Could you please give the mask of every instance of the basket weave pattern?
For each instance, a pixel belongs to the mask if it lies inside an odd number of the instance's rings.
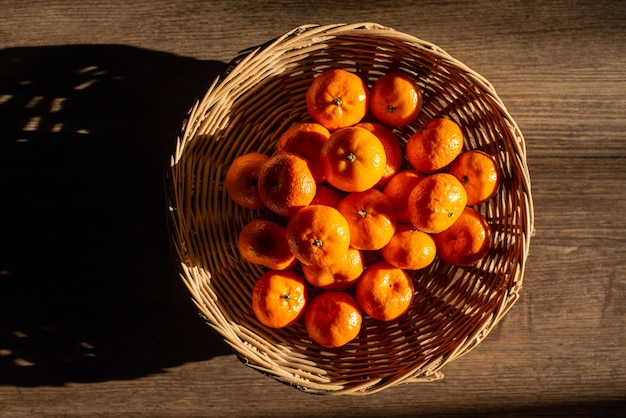
[[[373,22],[350,25],[301,26],[263,45],[242,52],[190,110],[173,153],[167,176],[170,224],[173,246],[181,277],[203,318],[233,349],[243,363],[278,380],[308,392],[322,394],[368,394],[406,382],[430,381],[442,378],[441,367],[477,346],[515,303],[519,296],[533,225],[533,210],[524,138],[489,82],[436,46]],[[394,131],[404,141],[428,119],[446,116],[456,121],[464,129],[466,148],[481,149],[494,156],[503,174],[499,194],[477,208],[493,228],[494,248],[477,266],[457,267],[439,261],[413,275],[416,294],[410,311],[394,323],[381,323],[365,317],[359,338],[339,349],[323,349],[309,339],[302,323],[280,330],[271,330],[258,323],[250,307],[250,291],[263,268],[247,263],[238,253],[237,238],[241,227],[256,217],[272,217],[265,212],[245,209],[231,202],[222,185],[227,166],[238,156],[251,150],[271,154],[279,135],[295,122],[308,120],[304,97],[313,76],[333,66],[357,72],[370,85],[385,72],[401,71],[416,77],[423,92],[424,106],[416,122]]]

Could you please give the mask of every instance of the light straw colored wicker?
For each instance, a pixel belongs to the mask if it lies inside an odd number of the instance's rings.
[[[370,394],[402,383],[430,381],[442,378],[442,367],[478,346],[518,299],[533,228],[533,209],[524,138],[490,83],[437,46],[376,23],[301,26],[265,44],[246,50],[233,60],[190,111],[178,139],[167,175],[170,225],[174,251],[182,279],[203,318],[247,366],[311,394]],[[503,175],[501,190],[492,200],[478,207],[494,230],[494,248],[482,262],[472,267],[457,267],[438,261],[424,271],[414,273],[415,299],[410,312],[395,322],[384,324],[365,317],[360,337],[340,349],[323,349],[309,340],[302,321],[283,330],[271,330],[258,324],[249,305],[252,286],[263,269],[245,262],[239,254],[236,242],[241,227],[253,218],[267,217],[267,213],[240,208],[229,199],[223,187],[224,174],[235,157],[252,150],[270,154],[278,137],[290,124],[308,119],[304,97],[313,76],[330,67],[340,67],[356,72],[370,84],[384,73],[398,70],[416,77],[424,93],[424,106],[417,122],[395,131],[404,140],[429,118],[445,116],[457,121],[465,131],[467,148],[482,149],[495,157]]]

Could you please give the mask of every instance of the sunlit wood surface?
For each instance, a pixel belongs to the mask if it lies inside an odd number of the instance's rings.
[[[346,416],[618,416],[626,403],[626,3],[619,1],[347,1],[0,1],[0,197],[2,217],[0,263],[0,417],[43,416]],[[185,111],[229,60],[246,47],[257,45],[302,24],[373,21],[433,42],[490,80],[525,135],[536,215],[534,235],[520,300],[480,346],[444,368],[445,379],[432,383],[403,385],[366,397],[325,397],[309,395],[265,377],[240,363],[224,344],[200,321],[172,265],[165,221],[162,175]]]

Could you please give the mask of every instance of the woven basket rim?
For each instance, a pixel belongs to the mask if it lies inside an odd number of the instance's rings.
[[[531,238],[534,234],[534,210],[523,135],[490,82],[436,45],[371,21],[354,24],[302,25],[262,44],[240,51],[208,87],[203,97],[195,101],[187,113],[170,159],[170,166],[166,172],[166,194],[168,201],[168,220],[173,254],[180,276],[199,312],[206,322],[224,341],[244,364],[279,381],[308,393],[327,394],[371,394],[406,382],[421,382],[441,379],[443,366],[474,349],[501,320],[519,298]],[[509,287],[497,294],[498,305],[481,320],[480,326],[473,328],[471,322],[464,326],[471,332],[454,342],[446,352],[411,362],[388,366],[393,372],[376,374],[368,371],[343,379],[340,371],[331,366],[320,364],[319,353],[312,355],[313,349],[301,341],[293,342],[280,333],[240,323],[233,317],[238,308],[220,305],[219,275],[189,261],[189,252],[195,251],[206,257],[211,257],[205,241],[196,241],[195,223],[205,218],[198,200],[190,204],[189,197],[201,171],[197,167],[206,155],[204,147],[223,139],[237,120],[229,119],[234,92],[244,99],[250,90],[272,78],[260,79],[258,74],[277,72],[283,69],[291,74],[306,54],[326,53],[327,44],[344,38],[346,44],[360,46],[359,41],[373,39],[388,42],[381,49],[395,46],[412,51],[417,57],[423,54],[442,68],[452,68],[463,76],[462,83],[475,89],[476,102],[494,114],[494,130],[509,139],[503,152],[503,164],[513,172],[511,178],[521,190],[511,190],[515,195],[512,219],[503,221],[510,230],[515,230],[513,262],[508,262],[507,255],[501,254],[492,262],[504,264],[514,272],[508,274],[496,272],[487,273],[496,280],[505,275]],[[219,190],[220,175],[218,171],[203,174],[206,187],[212,188],[202,199],[206,204],[226,201]],[[502,219],[510,208],[504,203],[492,210]],[[477,272],[454,273],[464,281]],[[214,264],[221,267],[229,263],[223,254]],[[222,156],[232,156],[235,147],[224,147]],[[352,346],[346,353],[353,357],[359,357]],[[325,354],[336,361],[342,354]],[[241,291],[246,286],[238,284],[234,292]],[[484,265],[485,270],[498,268]],[[510,239],[504,233],[502,240]]]

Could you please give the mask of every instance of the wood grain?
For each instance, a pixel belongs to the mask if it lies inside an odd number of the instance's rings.
[[[476,1],[472,2],[328,1],[68,1],[0,1],[0,176],[3,187],[3,248],[0,266],[0,416],[451,416],[619,416],[626,403],[626,191],[626,71],[626,3],[615,1]],[[244,366],[199,319],[171,264],[162,193],[162,173],[185,111],[236,52],[277,36],[303,23],[375,21],[437,44],[491,81],[525,135],[536,215],[536,229],[519,302],[479,347],[446,367],[443,381],[401,386],[367,397],[315,397],[282,385]]]

